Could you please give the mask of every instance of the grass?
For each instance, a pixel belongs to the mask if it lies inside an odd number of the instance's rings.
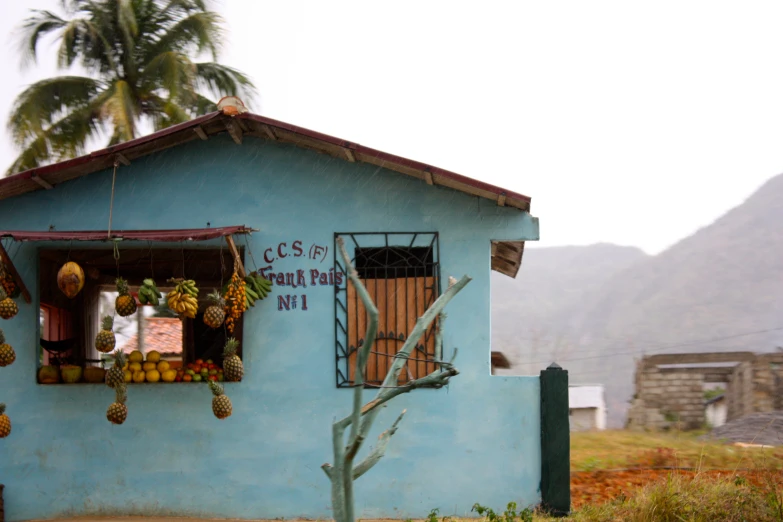
[[[598,432],[571,433],[571,471],[587,471],[617,469],[637,467],[657,467],[666,466],[705,469],[727,469],[748,468],[783,469],[783,448],[744,448],[723,443],[719,441],[706,441],[698,440],[699,432],[683,432],[661,433],[635,432],[619,430],[609,430]]]

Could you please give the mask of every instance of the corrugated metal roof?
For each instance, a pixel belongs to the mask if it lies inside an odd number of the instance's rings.
[[[32,169],[0,179],[0,200],[39,190],[49,190],[64,182],[110,168],[118,161],[124,164],[152,153],[198,139],[207,140],[209,136],[226,132],[239,144],[247,136],[288,143],[337,157],[349,162],[365,162],[420,179],[427,185],[442,186],[494,201],[498,206],[507,206],[529,213],[531,201],[530,197],[449,171],[280,121],[247,112],[231,118],[219,110],[211,113],[130,141],[102,149],[80,157]],[[515,278],[521,264],[524,241],[505,241],[493,244],[492,269]]]

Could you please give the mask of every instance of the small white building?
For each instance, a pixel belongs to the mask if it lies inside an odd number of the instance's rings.
[[[705,415],[707,424],[712,428],[718,427],[724,425],[727,419],[727,402],[724,394],[721,394],[705,402]]]
[[[584,385],[569,385],[569,411],[570,431],[577,431],[602,430],[606,429],[607,417],[607,411],[604,390],[604,386],[599,384]]]

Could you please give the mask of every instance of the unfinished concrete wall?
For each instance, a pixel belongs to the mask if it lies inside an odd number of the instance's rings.
[[[769,362],[762,370],[756,370],[757,356],[751,352],[732,352],[730,353],[678,354],[657,355],[646,357],[637,362],[635,379],[636,389],[628,415],[627,427],[631,429],[653,429],[662,430],[674,428],[689,430],[703,427],[706,422],[704,391],[704,383],[724,383],[727,389],[729,420],[737,412],[744,412],[750,408],[766,407],[771,403],[782,402],[767,395],[783,390],[778,383],[783,382],[783,353],[779,358],[782,362],[771,371]],[[734,367],[699,366],[714,363],[737,363]],[[688,367],[665,367],[668,365],[688,365]],[[758,393],[761,389],[765,390],[762,395]]]

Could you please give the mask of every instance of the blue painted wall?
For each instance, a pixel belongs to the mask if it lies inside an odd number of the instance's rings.
[[[357,482],[358,517],[422,517],[435,506],[445,513],[467,514],[475,501],[498,508],[513,500],[525,506],[539,501],[540,462],[538,377],[490,377],[490,239],[538,239],[537,221],[526,214],[366,164],[354,164],[288,145],[249,138],[239,147],[227,137],[213,137],[207,142],[191,143],[138,160],[117,172],[113,229],[191,228],[243,224],[259,229],[248,241],[257,261],[265,248],[295,239],[332,247],[335,231],[439,231],[443,278],[468,274],[474,279],[449,305],[443,349],[460,348],[457,366],[461,372],[448,389],[418,391],[394,400],[377,420],[370,442],[405,408],[409,410],[383,461]],[[350,412],[350,390],[335,388],[333,291],[326,287],[308,290],[308,311],[278,312],[272,299],[261,303],[244,317],[245,381],[226,386],[235,408],[231,418],[217,422],[210,410],[211,395],[206,386],[195,384],[130,386],[127,423],[116,427],[105,421],[105,409],[114,396],[104,385],[41,386],[35,383],[38,312],[37,243],[13,248],[14,261],[35,299],[32,305],[21,304],[18,317],[0,324],[18,354],[16,363],[0,370],[0,400],[7,402],[14,432],[0,443],[0,483],[5,484],[5,511],[7,521],[80,515],[180,515],[223,518],[330,517],[330,485],[319,465],[331,459],[331,421]],[[0,203],[0,229],[45,230],[101,230],[107,227],[111,174],[110,170]],[[332,264],[288,259],[274,264],[276,271],[328,267]]]

